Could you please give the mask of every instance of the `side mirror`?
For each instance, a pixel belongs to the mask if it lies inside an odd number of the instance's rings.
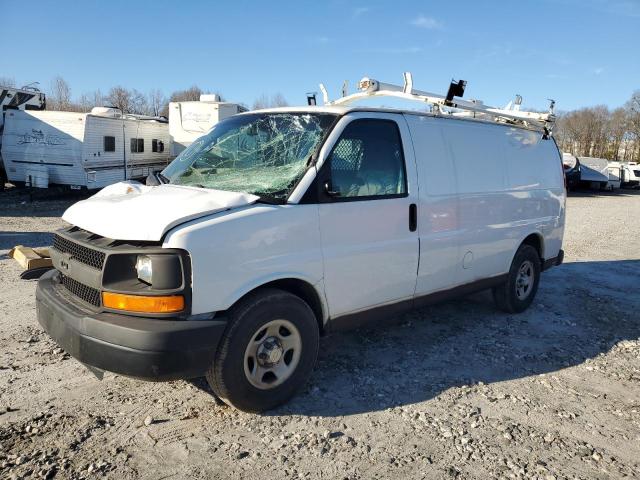
[[[145,185],[150,186],[158,186],[162,183],[158,177],[156,173],[151,173],[146,177],[145,184]]]

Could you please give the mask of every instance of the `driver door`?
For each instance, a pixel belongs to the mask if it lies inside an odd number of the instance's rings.
[[[348,115],[342,122],[348,121],[319,170],[317,179],[321,186],[319,210],[320,231],[324,261],[325,291],[331,317],[334,318],[378,306],[411,300],[415,292],[419,255],[419,243],[416,219],[416,208],[418,193],[414,155],[405,119],[399,115],[380,113],[363,112]]]

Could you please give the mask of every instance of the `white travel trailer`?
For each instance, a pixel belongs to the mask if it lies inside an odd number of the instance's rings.
[[[66,185],[76,188],[98,189],[122,180],[142,178],[153,172],[161,171],[168,164],[170,139],[167,123],[155,118],[121,114],[117,108],[97,107],[90,113],[47,111],[36,112],[28,111],[7,111],[3,136],[2,155],[9,181],[19,184],[23,183],[37,187],[46,188],[49,184]]]
[[[239,104],[220,101],[220,96],[213,94],[204,94],[200,96],[200,101],[170,102],[169,107],[169,129],[171,137],[171,155],[173,159],[194,141],[209,132],[214,125],[225,118],[248,110]]]
[[[634,162],[624,163],[626,162],[611,161],[609,164],[610,173],[613,170],[619,177],[621,187],[640,188],[640,165]]]
[[[44,110],[46,107],[46,98],[45,94],[34,88],[24,87],[20,89],[4,86],[0,86],[0,190],[3,190],[6,177],[3,165],[1,154],[2,137],[4,126],[4,119],[7,110]]]
[[[262,411],[283,403],[304,385],[315,365],[321,333],[391,318],[412,308],[490,288],[498,308],[512,314],[524,311],[534,300],[543,271],[562,263],[566,196],[560,152],[550,132],[556,119],[553,114],[494,108],[463,100],[464,83],[454,83],[446,96],[414,90],[409,73],[402,87],[366,78],[360,81],[360,92],[320,106],[269,109],[239,114],[221,121],[207,135],[190,146],[159,175],[160,185],[152,186],[131,182],[116,184],[70,207],[62,218],[72,226],[56,232],[51,253],[54,268],[40,279],[36,294],[38,320],[43,329],[71,355],[93,368],[157,381],[205,376],[218,398],[245,411]],[[352,106],[353,102],[375,96],[394,96],[432,106],[431,112]]]

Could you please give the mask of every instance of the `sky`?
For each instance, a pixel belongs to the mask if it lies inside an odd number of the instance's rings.
[[[15,12],[12,21],[0,23],[0,44],[4,53],[0,66],[0,77],[11,77],[20,85],[38,81],[45,92],[57,74],[68,80],[74,97],[99,89],[104,93],[117,84],[145,92],[157,88],[168,94],[195,84],[208,91],[219,91],[229,100],[250,105],[262,94],[282,93],[292,106],[306,103],[306,91],[318,91],[318,83],[325,83],[331,97],[338,97],[344,80],[348,80],[351,92],[363,76],[401,85],[403,71],[412,71],[415,88],[444,94],[452,78],[468,80],[465,98],[478,98],[488,104],[502,106],[519,93],[528,108],[546,109],[548,97],[556,100],[559,111],[601,104],[614,108],[623,105],[640,85],[640,0],[558,0],[358,1],[338,0],[316,1],[138,1],[64,1],[29,1],[29,15],[24,15],[24,1],[0,0],[0,12]]]

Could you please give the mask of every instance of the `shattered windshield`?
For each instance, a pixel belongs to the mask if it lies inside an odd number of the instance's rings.
[[[198,139],[180,154],[162,173],[173,184],[194,186],[222,190],[248,193],[283,201],[307,169],[309,158],[317,149],[325,133],[336,116],[328,114],[290,113],[256,113],[231,117],[217,124],[210,133]]]

